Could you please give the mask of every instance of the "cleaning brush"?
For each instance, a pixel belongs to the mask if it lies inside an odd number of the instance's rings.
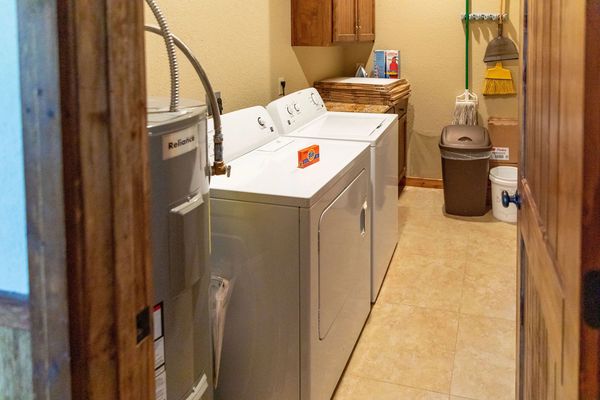
[[[503,95],[516,94],[516,92],[512,77],[512,74],[510,70],[503,68],[502,62],[498,62],[495,67],[487,70],[483,91],[483,95]]]

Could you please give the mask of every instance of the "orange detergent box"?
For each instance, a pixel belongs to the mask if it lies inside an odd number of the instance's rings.
[[[313,145],[306,148],[302,149],[298,151],[298,168],[305,168],[319,161],[320,159],[320,151],[318,145]]]

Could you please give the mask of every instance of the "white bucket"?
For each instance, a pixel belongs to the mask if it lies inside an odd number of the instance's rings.
[[[518,169],[515,167],[502,166],[493,168],[490,172],[489,177],[492,183],[492,200],[493,216],[499,220],[510,223],[517,223],[517,208],[515,204],[511,203],[508,208],[504,208],[502,204],[502,192],[507,191],[512,197],[515,193],[518,186]]]

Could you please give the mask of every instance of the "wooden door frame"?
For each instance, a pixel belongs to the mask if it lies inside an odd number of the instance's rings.
[[[31,334],[33,389],[36,399],[69,400],[71,395],[67,286],[66,247],[62,169],[62,154],[60,116],[60,93],[58,77],[58,69],[56,2],[52,1],[18,0],[17,5],[18,23],[23,146],[25,173],[29,284],[29,311],[27,324]]]
[[[139,332],[138,315],[151,330],[150,307],[152,300],[152,270],[150,254],[149,189],[147,150],[143,1],[99,0],[18,0],[18,4],[28,240],[31,298],[31,318],[35,396],[42,399],[150,399],[154,394],[153,341]]]
[[[146,95],[143,14],[144,2],[115,0],[58,0],[59,44],[61,59],[61,89],[67,246],[67,260],[69,268],[69,296],[73,397],[89,399],[148,399],[153,397],[154,377],[153,343],[149,335],[138,341],[137,314],[149,324],[153,293],[150,249],[149,188],[146,119]]]
[[[586,10],[586,55],[585,72],[586,80],[585,91],[584,122],[583,197],[582,238],[582,281],[591,271],[600,271],[600,117],[598,113],[600,102],[600,48],[598,44],[600,40],[600,0],[588,0]],[[581,325],[580,358],[580,398],[585,399],[600,398],[600,330],[591,328],[582,318]]]
[[[600,203],[600,117],[597,111],[600,100],[600,49],[597,44],[600,39],[600,0],[586,0],[585,5],[585,44],[584,65],[585,87],[583,91],[583,98],[573,98],[574,102],[580,101],[583,106],[580,125],[574,124],[580,131],[580,137],[569,138],[569,143],[565,143],[566,151],[582,152],[584,159],[576,161],[582,172],[579,182],[570,182],[571,187],[561,188],[561,190],[569,190],[573,197],[575,205],[581,205],[582,209],[580,231],[581,239],[579,243],[580,259],[573,263],[579,268],[573,270],[570,279],[576,280],[581,288],[587,273],[600,270]],[[600,398],[600,331],[587,324],[583,317],[586,305],[581,292],[579,304],[571,304],[566,314],[567,323],[579,324],[579,352],[569,361],[568,368],[578,368],[579,380],[572,383],[579,386],[570,393],[578,393],[580,399],[593,399]],[[517,348],[519,352],[517,359],[517,399],[521,398],[521,366],[523,350],[520,345],[521,324],[517,322]],[[526,113],[523,89],[520,91],[520,114],[522,118],[521,129],[525,129],[524,118]],[[522,275],[518,274],[518,304],[523,304],[521,299]],[[517,321],[521,320],[523,308],[519,307],[517,311]],[[522,241],[519,247],[519,260],[524,256]],[[521,16],[525,16],[526,0],[522,4]],[[522,238],[522,220],[519,225],[519,238]],[[524,134],[522,130],[522,144],[521,149],[525,149]],[[525,77],[524,63],[521,61],[521,68]],[[526,46],[527,42],[523,37],[522,43]],[[521,166],[526,154],[522,154]],[[527,30],[523,29],[524,36]],[[526,19],[522,18],[525,25]]]

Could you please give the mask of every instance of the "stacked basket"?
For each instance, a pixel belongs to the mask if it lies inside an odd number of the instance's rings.
[[[329,102],[333,102],[363,104],[378,104],[392,106],[398,103],[403,99],[408,97],[411,91],[409,82],[403,79],[363,78],[334,78],[315,82],[314,86],[319,92],[324,101]]]

